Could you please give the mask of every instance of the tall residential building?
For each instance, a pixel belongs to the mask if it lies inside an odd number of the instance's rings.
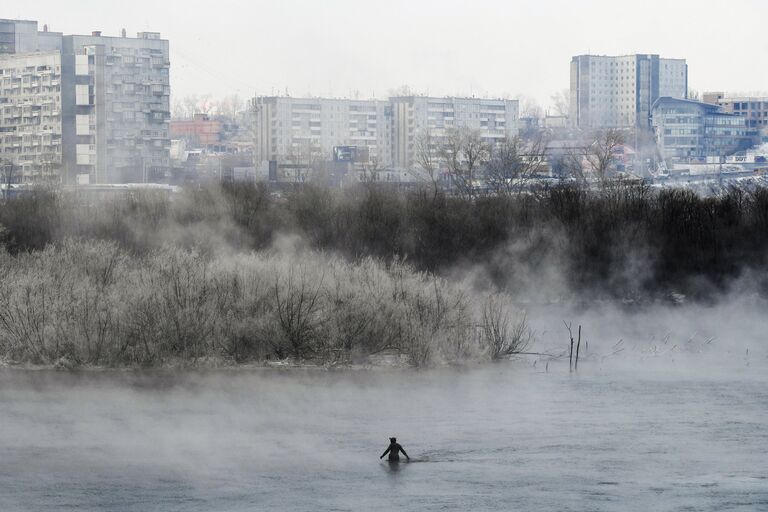
[[[32,181],[37,177],[53,171],[65,182],[87,179],[93,183],[133,181],[149,181],[164,177],[170,170],[168,122],[170,118],[169,45],[158,33],[142,32],[135,38],[104,36],[99,31],[85,36],[39,31],[35,21],[0,20],[0,80],[2,109],[0,117],[0,158],[11,159],[19,170],[17,181]]]
[[[747,148],[751,145],[752,141],[744,117],[723,111],[721,107],[709,103],[664,97],[656,101],[653,107],[652,123],[659,150],[667,161],[704,162],[709,157],[722,157]]]
[[[656,100],[662,97],[687,98],[687,65],[685,59],[666,59],[649,53],[621,56],[580,55],[572,58],[570,72],[571,118],[577,127],[584,129],[619,128],[637,127],[647,129],[650,125],[651,109]]]
[[[746,125],[750,128],[758,130],[768,128],[768,97],[760,96],[727,96],[721,92],[709,92],[702,95],[704,102],[718,105],[722,107],[724,111],[744,117],[746,120]]]
[[[415,165],[418,138],[428,135],[435,151],[452,130],[467,129],[477,133],[484,142],[494,144],[518,134],[519,105],[517,100],[447,97],[405,96],[390,98],[393,110],[393,165],[398,168],[409,169]]]
[[[15,167],[14,172],[2,177],[17,182],[57,178],[63,162],[62,139],[63,135],[61,82],[62,76],[61,55],[57,52],[46,53],[0,54],[0,158],[6,166],[9,160]]]
[[[368,162],[384,167],[391,166],[391,106],[387,101],[311,98],[274,97],[256,97],[252,104],[255,117],[255,159],[257,163],[273,160],[308,166],[316,161],[331,160],[335,147],[345,146],[359,148],[358,154],[365,154]]]

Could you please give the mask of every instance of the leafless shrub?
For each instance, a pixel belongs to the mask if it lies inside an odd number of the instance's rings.
[[[508,307],[498,295],[490,295],[483,304],[481,329],[482,343],[486,348],[490,360],[498,360],[525,351],[531,341],[532,335],[527,321],[527,317],[524,313],[516,322],[511,322]]]
[[[291,262],[287,271],[284,276],[276,275],[273,283],[274,312],[277,323],[279,336],[273,342],[274,351],[280,358],[290,355],[299,360],[317,353],[322,337],[321,331],[323,320],[321,294],[323,283],[323,277],[313,280],[312,272],[309,268],[300,264],[296,269]]]
[[[415,367],[441,362],[457,362],[479,357],[483,352],[472,332],[477,321],[469,294],[461,288],[397,260],[389,265],[370,257],[355,263],[311,251],[286,257],[284,253],[256,253],[214,257],[175,247],[164,247],[143,255],[131,255],[110,242],[69,240],[34,253],[0,254],[0,357],[49,365],[61,360],[77,365],[154,365],[178,362],[194,364],[202,358],[221,357],[238,361],[288,358],[334,363],[361,361],[380,350],[391,349],[406,355]],[[503,355],[512,342],[502,342],[497,352]]]

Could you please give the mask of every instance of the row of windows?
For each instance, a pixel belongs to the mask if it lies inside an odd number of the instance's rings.
[[[768,109],[768,102],[735,102],[732,104],[734,110],[749,110],[749,109],[753,110]],[[729,103],[723,103],[726,105]]]

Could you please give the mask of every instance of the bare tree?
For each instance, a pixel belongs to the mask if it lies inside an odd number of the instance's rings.
[[[538,102],[532,97],[525,95],[519,95],[517,99],[519,103],[519,107],[520,117],[539,119],[542,117],[542,109]]]
[[[389,90],[388,94],[390,97],[407,96],[412,96],[416,94],[406,83],[400,86]]]
[[[562,89],[556,93],[551,96],[551,100],[553,109],[557,116],[565,116],[570,116],[570,108],[571,98],[569,89]]]
[[[307,181],[312,177],[310,173],[317,164],[322,161],[323,157],[319,144],[311,140],[307,140],[295,149],[291,154],[287,155],[286,160],[290,161],[294,166],[294,173],[291,179],[295,182],[303,182]]]
[[[238,94],[233,94],[226,97],[218,103],[217,113],[230,119],[234,120],[239,112],[242,111],[244,107],[244,103]]]
[[[364,183],[373,183],[381,180],[381,174],[385,169],[378,157],[371,157],[366,163],[362,165],[362,170],[360,174],[360,181]]]
[[[4,185],[4,199],[7,200],[10,196],[11,189],[11,185],[14,184],[16,167],[13,161],[9,159],[4,159],[0,158],[0,170],[2,173],[2,182]]]
[[[558,162],[561,167],[561,175],[567,177],[574,179],[580,186],[586,186],[587,182],[587,177],[585,171],[585,164],[584,151],[574,148],[570,148],[561,155]]]
[[[520,123],[519,133],[521,137],[525,138],[534,137],[538,134],[541,127],[544,114],[543,110],[536,100],[528,96],[522,95],[517,97],[519,105],[519,113]]]
[[[439,166],[439,161],[436,154],[436,141],[428,127],[415,136],[414,155],[415,164],[420,167],[424,174],[424,177],[430,181],[433,191],[433,200],[437,198],[439,187],[439,178],[438,174]]]
[[[499,195],[509,196],[519,194],[525,187],[530,179],[536,175],[542,168],[545,162],[545,149],[546,145],[540,136],[529,141],[525,141],[519,137],[508,138],[491,148],[490,157],[486,165],[486,178],[492,191]]]
[[[624,144],[625,140],[623,133],[615,129],[611,129],[597,134],[594,140],[586,147],[585,151],[584,160],[600,186],[604,188],[607,183],[608,175],[615,163],[616,157],[615,153],[618,148]]]
[[[510,324],[509,312],[501,297],[496,295],[490,295],[483,304],[481,331],[483,343],[491,360],[497,360],[525,351],[532,339],[532,334],[528,325],[527,316],[524,312],[515,324]]]
[[[319,326],[323,321],[321,311],[321,297],[324,275],[315,281],[310,277],[309,270],[305,267],[301,267],[297,276],[292,267],[286,279],[281,281],[280,276],[276,276],[273,287],[275,308],[280,334],[280,339],[274,341],[275,352],[280,357],[284,357],[289,354],[298,360],[312,354],[316,349],[315,345],[318,340]]]
[[[441,157],[451,177],[452,183],[459,195],[471,199],[474,195],[475,179],[480,168],[487,161],[489,153],[489,146],[481,137],[478,132],[465,129],[450,130],[440,151]]]

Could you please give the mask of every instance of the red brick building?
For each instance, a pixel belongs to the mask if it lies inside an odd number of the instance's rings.
[[[220,121],[211,119],[207,114],[195,114],[193,119],[179,120],[171,120],[170,125],[170,137],[173,139],[185,139],[195,146],[206,147],[218,145],[221,140],[222,124]]]

